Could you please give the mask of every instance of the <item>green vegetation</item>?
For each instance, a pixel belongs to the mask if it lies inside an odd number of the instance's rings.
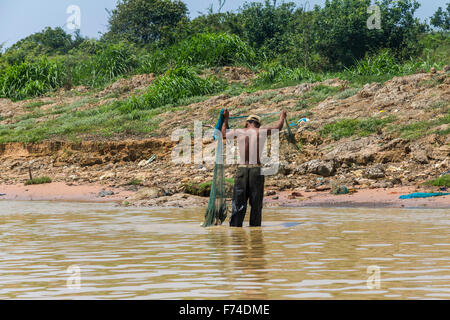
[[[26,186],[30,185],[47,184],[52,182],[52,181],[49,177],[45,176],[37,178],[30,179],[32,180],[27,180],[25,183]]]
[[[345,90],[336,95],[336,98],[342,100],[346,99],[355,95],[362,89],[360,88],[349,88]]]
[[[218,66],[234,65],[247,64],[251,64],[255,61],[256,55],[253,49],[245,42],[235,35],[225,34],[211,34],[203,33],[194,36],[188,40],[183,41],[173,49],[176,60],[179,65],[200,65],[209,67]]]
[[[450,174],[446,174],[436,179],[432,180],[426,182],[425,185],[441,187],[450,187]]]
[[[188,183],[184,184],[184,188],[186,193],[189,194],[204,197],[209,197],[211,190],[212,181],[208,181],[203,183],[198,184],[194,183]],[[232,190],[234,183],[234,179],[225,179],[225,192],[229,198],[232,194]]]
[[[222,86],[222,84],[214,78],[208,78],[204,79],[200,77],[191,69],[184,67],[181,67],[169,70],[166,74],[157,79],[151,87],[142,95],[137,97],[135,96],[131,97],[127,103],[120,107],[120,110],[125,113],[129,113],[137,110],[148,109],[154,109],[165,105],[178,103],[183,99],[189,98],[197,96],[208,95],[218,91]]]
[[[24,109],[28,109],[30,110],[41,107],[42,106],[54,103],[53,101],[48,102],[38,101],[36,102],[32,102],[25,105],[24,104]]]
[[[426,135],[433,133],[436,133],[442,135],[446,135],[450,133],[450,128],[445,129],[441,131],[436,129],[436,127],[446,124],[450,124],[450,111],[447,111],[447,114],[442,117],[435,119],[427,121],[420,121],[409,124],[404,126],[400,128],[402,138],[407,139],[414,140]]]
[[[142,181],[141,181],[138,179],[135,178],[131,180],[127,185],[132,186],[138,186],[142,185]]]
[[[51,62],[46,58],[44,57],[37,62],[24,62],[18,65],[8,66],[4,71],[0,73],[0,97],[15,99],[22,99],[39,95],[58,88],[62,87],[63,83],[63,69],[61,64],[56,62]]]
[[[357,119],[344,119],[325,125],[319,133],[323,136],[331,136],[333,139],[338,140],[345,137],[349,137],[354,135],[365,136],[375,133],[380,129],[384,127],[386,124],[394,121],[393,117],[389,117],[382,119],[377,118]]]

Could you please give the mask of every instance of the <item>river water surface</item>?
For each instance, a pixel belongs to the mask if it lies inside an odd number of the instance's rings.
[[[262,228],[231,229],[225,226],[204,229],[200,227],[204,213],[202,209],[169,209],[117,208],[111,204],[103,204],[0,201],[0,299],[446,299],[450,298],[450,216],[448,210],[404,209],[316,209],[312,208],[280,209],[265,209]]]

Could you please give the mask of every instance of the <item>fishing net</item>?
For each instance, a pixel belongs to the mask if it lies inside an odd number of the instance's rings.
[[[298,151],[300,151],[300,150],[299,146],[298,146],[294,135],[291,130],[289,123],[288,123],[287,119],[285,119],[285,123],[287,127],[287,139],[289,143],[293,144]]]
[[[205,221],[202,227],[207,227],[215,225],[221,225],[225,220],[227,216],[227,210],[225,188],[224,168],[223,153],[223,141],[221,137],[220,131],[216,130],[215,129],[214,138],[217,142],[215,165],[213,178],[211,186],[210,196],[205,216]]]

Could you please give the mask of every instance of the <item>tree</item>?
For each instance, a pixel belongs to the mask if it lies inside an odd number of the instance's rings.
[[[295,9],[295,4],[291,2],[282,4],[277,6],[276,1],[271,2],[266,0],[265,4],[259,3],[245,3],[239,14],[242,26],[242,37],[250,43],[253,47],[271,52],[277,52],[283,35],[287,32]]]
[[[47,27],[42,31],[31,35],[19,41],[10,47],[8,50],[18,50],[22,49],[37,50],[39,54],[47,54],[49,55],[58,53],[61,54],[67,53],[73,46],[71,35],[65,32],[62,28],[58,27],[54,29]]]
[[[50,56],[67,54],[70,50],[84,41],[78,30],[75,34],[75,39],[73,40],[71,35],[65,32],[62,28],[58,27],[54,29],[48,27],[40,32],[35,33],[25,38],[20,40],[7,49],[4,55],[5,60],[11,65],[14,64],[19,64],[28,59],[35,59],[42,55],[46,55]]]
[[[329,64],[338,67],[349,66],[369,52],[373,53],[389,47],[400,58],[406,58],[418,52],[417,44],[420,36],[427,28],[413,15],[420,5],[416,0],[380,0],[375,3],[380,7],[381,17],[381,30],[370,30],[366,27],[369,16],[367,9],[371,4],[371,0],[327,0],[324,8],[314,7],[317,17],[315,27],[316,48],[319,53],[327,58]]]
[[[177,32],[188,20],[188,10],[186,5],[180,0],[121,0],[111,14],[109,21],[109,30],[105,37],[106,39],[125,40],[140,44],[147,44],[157,42],[164,44],[172,44],[178,37]]]
[[[438,9],[435,13],[431,18],[430,23],[435,27],[444,31],[450,31],[450,3],[447,3],[447,7],[445,12],[440,6]]]

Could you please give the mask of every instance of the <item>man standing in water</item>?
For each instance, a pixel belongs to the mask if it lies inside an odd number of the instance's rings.
[[[247,201],[249,201],[251,207],[250,220],[250,227],[257,227],[261,226],[262,220],[262,213],[264,190],[264,175],[261,174],[261,165],[260,156],[265,145],[267,136],[271,135],[273,130],[282,130],[286,117],[286,111],[281,112],[280,120],[275,127],[267,128],[261,128],[261,118],[256,115],[251,115],[247,119],[245,128],[241,129],[228,130],[229,111],[225,110],[223,115],[224,121],[221,132],[223,138],[237,138],[240,158],[239,165],[235,176],[235,180],[232,203],[232,213],[230,219],[230,227],[242,227],[247,208]]]

